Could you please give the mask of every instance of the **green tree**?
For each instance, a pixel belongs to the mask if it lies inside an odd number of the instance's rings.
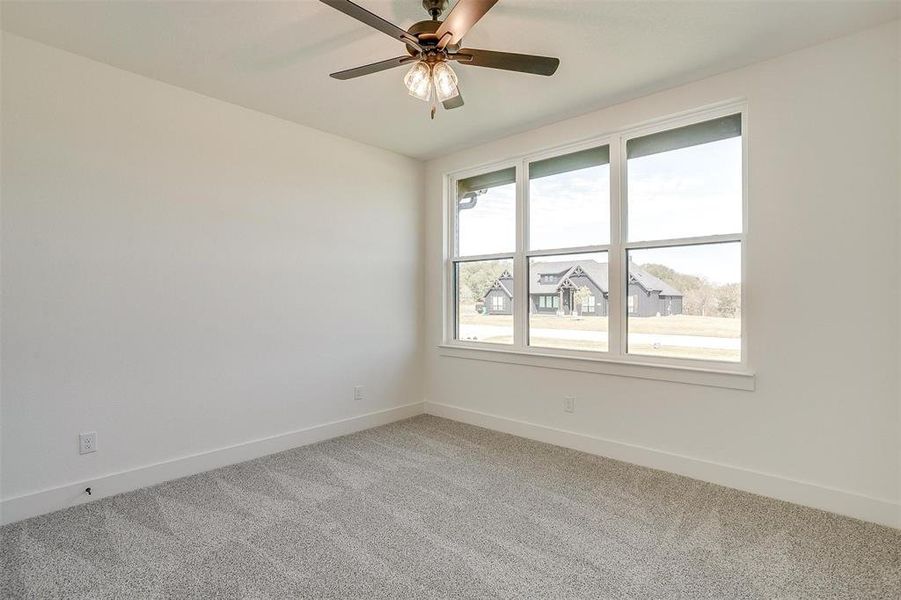
[[[739,316],[741,311],[741,301],[740,284],[736,283],[721,285],[716,289],[716,293],[718,304],[718,312],[720,317],[734,318]]]
[[[680,273],[667,266],[659,264],[650,263],[641,265],[642,269],[667,283],[680,291],[684,294],[693,290],[701,288],[708,284],[703,278],[692,275]]]
[[[644,270],[679,290],[683,296],[683,314],[697,316],[715,316],[727,318],[734,318],[740,315],[741,309],[741,283],[730,283],[719,285],[715,285],[703,277],[678,272],[668,266],[652,263],[641,266]]]
[[[699,287],[692,289],[687,292],[683,291],[683,314],[697,316],[713,316],[717,314],[718,302],[717,303],[716,289],[712,286],[706,283]]]
[[[461,301],[472,302],[482,299],[494,283],[505,270],[512,270],[512,264],[508,261],[479,261],[475,262],[459,263],[459,280]]]

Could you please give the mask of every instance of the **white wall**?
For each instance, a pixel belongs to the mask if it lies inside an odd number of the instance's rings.
[[[816,47],[434,160],[427,164],[427,398],[430,411],[562,443],[868,519],[901,526],[899,507],[899,252],[899,29],[898,22]],[[581,139],[733,98],[746,98],[749,105],[749,264],[750,362],[757,375],[757,391],[751,392],[466,360],[441,355],[442,221],[442,174]],[[577,396],[576,414],[562,412],[562,396]]]
[[[425,343],[425,393],[432,411],[899,526],[901,427],[899,280],[899,29],[895,24],[445,157],[427,164],[425,212],[417,206],[423,184],[417,162],[198,95],[5,34],[2,49],[2,377],[0,489],[5,519],[13,518],[83,500],[83,482],[100,481],[100,495],[180,473],[188,472],[310,438],[287,435],[274,445],[243,443],[420,401],[423,397],[418,352]],[[749,392],[441,357],[441,173],[584,138],[737,96],[748,98],[750,114],[750,211],[751,363],[759,378],[756,392]],[[824,287],[832,296],[798,314],[784,309],[790,298],[808,297],[812,286]],[[100,452],[79,457],[74,446],[79,431],[98,431]],[[578,397],[575,416],[561,412],[563,394]],[[354,404],[350,387],[366,384],[367,400]],[[197,454],[237,445],[238,450],[195,461]],[[878,282],[885,294],[863,293],[873,287],[861,282]]]
[[[413,160],[192,93],[4,33],[2,52],[2,494],[7,520],[41,511],[28,507],[46,497],[32,493],[50,489],[44,510],[81,500],[80,488],[71,484],[379,410],[421,402],[420,331],[422,165]],[[100,495],[213,465],[220,459],[208,459],[94,487]],[[75,451],[78,432],[97,431],[100,452],[82,457]],[[227,455],[232,461],[278,447],[271,443]],[[364,384],[366,399],[353,402],[352,385]]]

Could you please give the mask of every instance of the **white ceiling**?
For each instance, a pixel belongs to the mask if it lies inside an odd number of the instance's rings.
[[[108,1],[2,2],[3,29],[146,76],[316,128],[420,158],[431,158],[441,153],[546,124],[675,85],[766,59],[900,17],[898,1],[706,1],[612,2],[597,0],[501,0],[467,37],[464,46],[556,56],[562,60],[557,74],[550,78],[463,66],[457,68],[466,105],[429,121],[427,105],[408,96],[402,82],[403,68],[342,82],[328,78],[328,73],[403,54],[402,45],[315,0],[284,2],[246,0],[238,2]],[[418,0],[359,0],[360,4],[404,28],[427,17]]]

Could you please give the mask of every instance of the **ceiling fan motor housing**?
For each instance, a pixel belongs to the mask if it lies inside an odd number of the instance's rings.
[[[435,33],[441,25],[443,21],[433,20],[425,20],[413,24],[406,31],[416,37],[423,49],[427,51],[436,47],[439,41]],[[455,53],[459,48],[460,44],[449,44],[445,49],[447,53]],[[418,50],[408,45],[405,48],[410,55],[415,56],[419,54]]]

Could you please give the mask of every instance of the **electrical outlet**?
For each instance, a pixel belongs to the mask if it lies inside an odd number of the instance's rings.
[[[564,397],[564,411],[568,413],[574,413],[575,405],[575,397]]]
[[[80,433],[79,436],[79,454],[85,454],[92,453],[97,451],[97,436],[96,432]]]
[[[363,386],[358,385],[354,387],[354,400],[357,401],[361,401],[364,399],[364,395]]]

